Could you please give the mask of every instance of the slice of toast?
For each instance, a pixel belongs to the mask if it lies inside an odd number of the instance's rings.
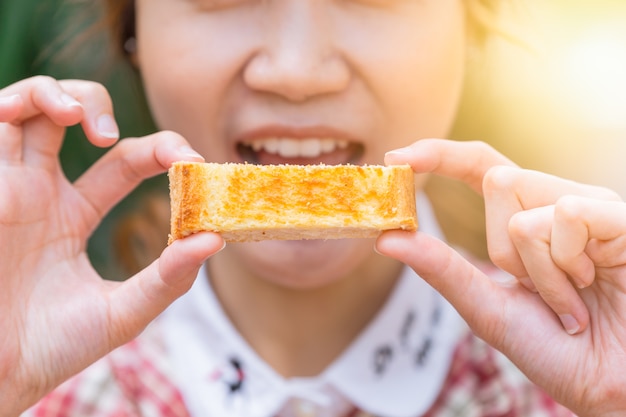
[[[417,230],[417,219],[415,201],[414,174],[409,166],[303,165],[262,165],[177,162],[169,170],[171,208],[171,231],[169,242],[203,230],[220,233],[227,242],[246,242],[275,239],[280,240],[355,238],[370,238],[378,236],[381,231],[392,229]]]

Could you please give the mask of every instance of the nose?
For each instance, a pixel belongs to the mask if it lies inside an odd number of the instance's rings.
[[[350,81],[350,69],[343,55],[337,45],[337,39],[333,37],[331,28],[332,24],[325,9],[329,2],[314,0],[286,0],[267,3],[275,5],[270,13],[265,14],[270,18],[264,24],[262,45],[247,63],[244,72],[244,80],[251,89],[278,95],[295,102],[304,101],[313,97],[338,92],[346,88]]]

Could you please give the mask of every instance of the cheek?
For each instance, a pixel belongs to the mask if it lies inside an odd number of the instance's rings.
[[[374,49],[375,53],[370,53],[369,68],[376,68],[376,72],[370,72],[371,87],[382,103],[389,130],[386,141],[382,145],[387,149],[406,145],[418,139],[426,137],[446,137],[452,125],[458,104],[465,72],[466,42],[464,24],[464,15],[460,7],[454,11],[446,10],[427,20],[421,20],[419,25],[405,23],[403,29],[394,33],[394,37],[386,41],[387,45],[378,45]]]
[[[146,15],[143,24],[138,25],[138,53],[139,63],[146,94],[155,122],[160,129],[173,130],[184,136],[195,149],[211,160],[225,160],[226,151],[221,140],[221,121],[224,120],[225,96],[237,73],[238,60],[233,54],[232,49],[225,49],[223,42],[217,42],[224,36],[215,36],[212,29],[200,17],[174,16],[166,20]],[[157,30],[160,36],[153,36]]]
[[[388,78],[396,81],[387,84],[390,110],[389,116],[392,121],[403,129],[409,129],[408,133],[417,134],[421,137],[438,137],[447,135],[453,121],[461,92],[465,69],[465,44],[462,37],[451,37],[447,35],[431,37],[432,41],[416,45],[414,51],[410,51],[400,58],[397,67],[397,72]]]
[[[214,75],[222,74],[217,70],[211,74],[198,65],[198,60],[188,59],[189,56],[180,59],[167,66],[156,64],[151,65],[151,69],[145,69],[144,80],[147,98],[155,121],[158,127],[163,130],[171,130],[180,134],[188,140],[191,146],[208,160],[216,162],[224,162],[228,160],[229,149],[223,135],[224,108],[219,104],[224,102],[224,82]]]
[[[219,85],[218,81],[214,75],[220,72],[208,72],[203,75],[203,65],[197,49],[185,47],[183,38],[179,42],[169,39],[156,45],[149,42],[139,42],[139,50],[140,66],[147,97],[157,123],[161,129],[168,129],[180,131],[191,125],[201,108],[205,114],[210,110],[212,99],[218,92],[215,86]]]

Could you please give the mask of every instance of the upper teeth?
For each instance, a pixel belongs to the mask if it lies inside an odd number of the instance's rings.
[[[338,149],[345,149],[348,145],[348,141],[344,140],[338,140],[330,138],[309,138],[305,139],[275,138],[267,138],[244,143],[249,146],[256,152],[263,150],[268,153],[273,154],[277,154],[282,157],[289,158],[301,157],[308,158],[314,158],[326,153],[330,153]]]

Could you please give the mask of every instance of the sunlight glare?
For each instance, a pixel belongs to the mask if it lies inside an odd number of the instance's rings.
[[[582,113],[581,117],[587,118],[592,124],[604,127],[626,127],[626,30],[622,23],[619,27],[606,25],[589,33],[581,34],[579,39],[572,41],[568,48],[564,48],[560,67],[562,87],[568,91],[568,95],[572,98],[572,104]]]

